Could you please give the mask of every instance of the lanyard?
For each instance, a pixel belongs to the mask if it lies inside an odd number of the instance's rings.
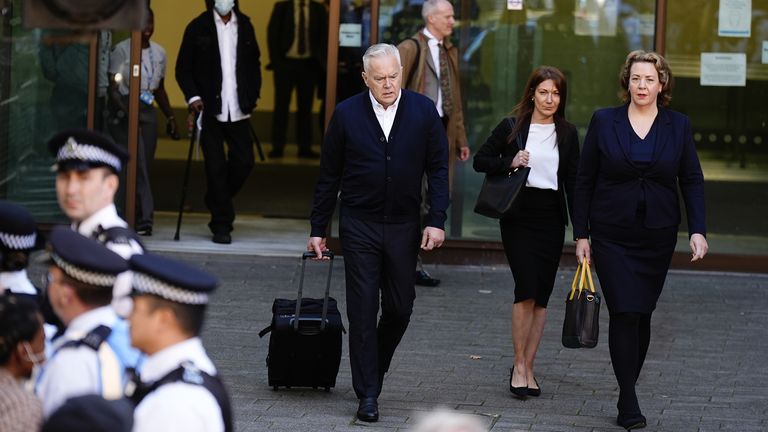
[[[145,75],[147,79],[147,86],[146,90],[150,90],[151,92],[152,80],[154,75],[155,69],[155,65],[153,57],[153,52],[151,44],[147,50],[148,51],[149,63],[149,70],[143,60],[144,58],[142,54],[142,69],[146,72]]]

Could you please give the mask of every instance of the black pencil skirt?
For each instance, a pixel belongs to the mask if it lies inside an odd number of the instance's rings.
[[[565,227],[560,206],[558,191],[524,187],[517,203],[517,208],[514,215],[500,220],[500,231],[503,245],[515,283],[514,298],[515,303],[534,298],[536,306],[546,307],[552,291],[564,242]]]
[[[632,312],[651,313],[655,308],[665,281],[677,240],[677,226],[658,229],[649,229],[644,226],[644,212],[639,211],[632,227],[622,227],[591,222],[590,227],[593,264],[610,314]]]

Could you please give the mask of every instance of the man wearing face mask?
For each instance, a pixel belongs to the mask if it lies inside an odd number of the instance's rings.
[[[254,165],[254,153],[249,128],[250,113],[255,107],[261,88],[260,54],[251,20],[239,10],[236,0],[206,0],[206,11],[191,21],[185,31],[176,64],[176,79],[185,96],[191,112],[202,116],[200,141],[205,160],[207,188],[204,201],[211,214],[209,225],[214,243],[230,244],[235,216],[233,198],[243,185]],[[228,144],[225,152],[224,140]]]
[[[42,420],[42,405],[37,398],[23,387],[22,381],[30,378],[33,374],[33,370],[45,360],[42,317],[35,301],[29,297],[10,294],[0,297],[0,431],[10,432],[38,431]]]

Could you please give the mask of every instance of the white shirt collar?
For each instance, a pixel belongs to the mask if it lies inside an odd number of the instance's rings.
[[[115,312],[111,306],[102,306],[88,311],[74,318],[69,324],[62,338],[64,341],[80,339],[92,330],[101,325],[113,327],[118,318]]]
[[[392,105],[385,109],[384,106],[377,101],[369,89],[369,95],[374,111],[382,113],[392,111],[396,111],[402,94],[402,89],[398,92],[398,96]]]
[[[114,204],[110,204],[88,217],[79,224],[73,224],[73,228],[82,235],[89,237],[94,233],[100,224],[104,229],[116,226],[126,227],[127,223],[118,216],[116,208]]]
[[[427,36],[429,45],[430,44],[436,44],[434,45],[441,43],[442,41],[437,39],[425,26],[422,33],[426,36]]]
[[[148,357],[142,366],[141,371],[141,380],[147,383],[156,381],[175,369],[182,363],[186,361],[193,363],[196,367],[210,375],[215,375],[216,371],[215,367],[207,355],[199,337],[194,337],[165,348]]]
[[[23,294],[36,295],[37,291],[34,286],[29,280],[26,269],[18,271],[10,272],[0,272],[0,295],[2,295],[2,291],[9,288],[11,292],[17,294]]]

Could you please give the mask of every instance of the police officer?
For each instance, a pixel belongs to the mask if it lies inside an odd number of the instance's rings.
[[[41,236],[37,232],[36,224],[30,213],[23,207],[9,201],[0,200],[0,295],[7,292],[38,297],[38,291],[29,279],[26,270],[29,263],[29,253],[41,248],[44,243]]]
[[[209,295],[217,286],[214,276],[159,255],[134,255],[130,261],[133,277],[133,307],[129,318],[132,345],[148,355],[141,368],[141,377],[126,389],[126,395],[137,404],[134,417],[134,432],[160,431],[209,432],[232,431],[232,419],[229,398],[214,365],[206,353],[199,336]]]
[[[119,186],[119,174],[128,160],[129,156],[125,148],[118,145],[110,138],[100,133],[83,129],[73,129],[60,132],[50,139],[48,143],[49,149],[56,159],[56,190],[58,202],[62,210],[72,222],[72,229],[87,237],[94,237],[126,260],[133,254],[143,252],[143,248],[136,234],[128,228],[128,224],[118,216],[114,202],[114,198]]]
[[[126,380],[126,367],[136,367],[140,353],[130,347],[129,333],[126,322],[118,317],[110,305],[113,285],[118,274],[125,272],[128,268],[127,262],[95,240],[87,238],[64,227],[57,227],[52,230],[49,237],[50,255],[47,289],[52,308],[66,326],[65,333],[54,341],[51,355],[37,381],[36,392],[42,401],[44,416],[49,416],[69,398],[86,394],[98,394],[108,399],[121,398]]]
[[[31,214],[23,207],[10,201],[0,200],[0,295],[7,293],[31,297],[39,306],[46,322],[45,331],[47,338],[53,337],[64,326],[53,312],[45,295],[30,281],[27,272],[31,252],[41,249],[45,243],[43,237],[37,230],[36,224]]]

